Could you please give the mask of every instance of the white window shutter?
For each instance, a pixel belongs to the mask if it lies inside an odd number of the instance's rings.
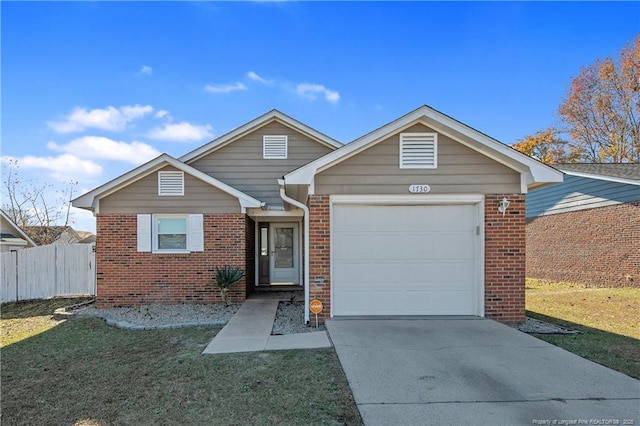
[[[189,245],[188,250],[194,252],[200,252],[204,251],[204,239],[203,218],[203,214],[190,214],[189,217]]]
[[[152,252],[151,242],[152,244],[151,238],[152,234],[151,223],[151,214],[137,214],[137,252]]]

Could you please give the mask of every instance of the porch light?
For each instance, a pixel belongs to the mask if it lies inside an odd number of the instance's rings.
[[[502,213],[503,217],[505,216],[506,211],[510,204],[510,202],[505,196],[498,204],[498,212]]]

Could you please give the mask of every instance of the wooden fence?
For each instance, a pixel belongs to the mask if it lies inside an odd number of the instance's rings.
[[[0,302],[4,303],[22,300],[39,299],[56,296],[87,295],[95,295],[96,282],[95,277],[95,254],[90,244],[53,244],[45,246],[38,247],[0,254],[1,275],[0,292]]]

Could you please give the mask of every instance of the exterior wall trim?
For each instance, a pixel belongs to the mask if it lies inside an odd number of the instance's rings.
[[[366,194],[362,195],[340,194],[330,195],[330,200],[331,204],[376,204],[376,203],[388,205],[413,205],[449,203],[454,204],[470,204],[484,202],[484,194],[417,194],[395,195],[372,195]]]
[[[430,195],[329,195],[329,241],[333,242],[334,212],[334,205],[347,204],[372,205],[426,205],[451,204],[472,204],[476,206],[476,225],[479,232],[476,245],[476,283],[475,287],[476,307],[476,316],[485,317],[485,241],[484,237],[485,217],[485,196],[481,194],[456,194]],[[334,305],[334,246],[331,242],[329,250],[331,284],[330,289],[330,318],[334,317],[333,309]]]
[[[620,178],[616,177],[596,174],[578,172],[570,171],[563,171],[563,173],[573,176],[600,180],[613,182],[618,183],[634,185],[640,186],[640,180]]]

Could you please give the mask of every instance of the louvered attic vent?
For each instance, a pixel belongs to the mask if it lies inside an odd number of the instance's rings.
[[[263,135],[263,159],[287,159],[287,145],[288,141],[286,135]]]
[[[180,171],[159,171],[158,174],[158,194],[161,196],[184,196],[184,172]]]
[[[437,133],[402,133],[400,136],[400,163],[399,167],[407,169],[411,168],[418,169],[425,168],[423,169],[437,168]]]

